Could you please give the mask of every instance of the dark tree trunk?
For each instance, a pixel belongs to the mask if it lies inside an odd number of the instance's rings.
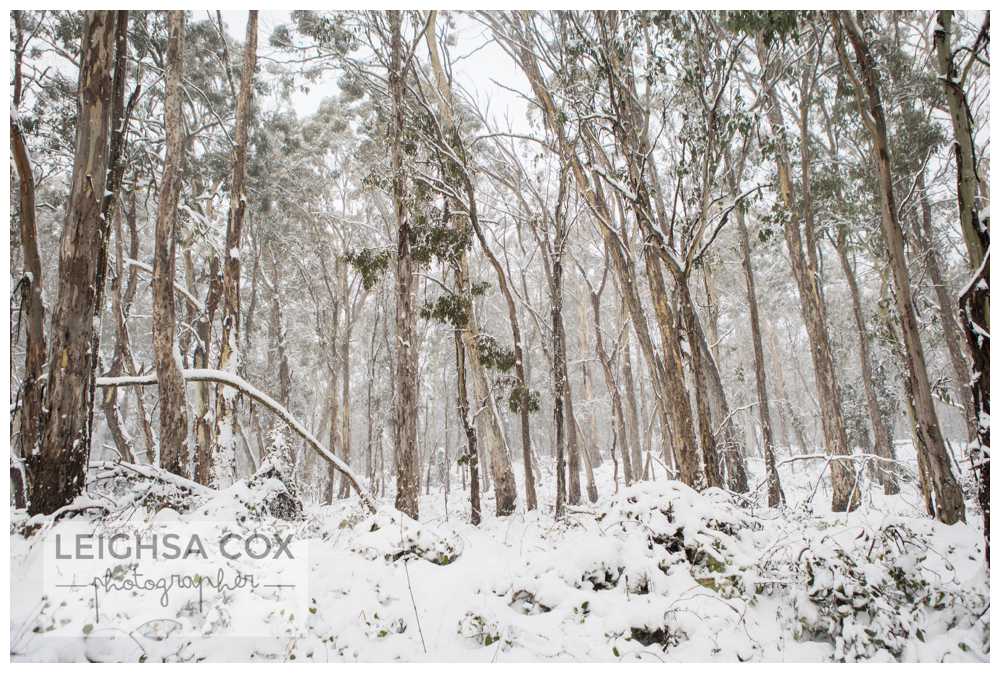
[[[837,49],[842,63],[855,80],[855,97],[861,114],[872,138],[874,158],[878,168],[881,199],[882,230],[885,238],[913,394],[917,452],[923,455],[930,483],[924,486],[933,496],[932,515],[948,525],[965,519],[965,504],[960,487],[952,472],[950,461],[940,429],[927,372],[924,352],[915,315],[902,231],[893,191],[893,180],[884,112],[881,98],[879,76],[869,47],[850,14],[844,12],[832,15],[834,27],[838,34]],[[843,44],[843,36],[839,33],[846,33],[858,63],[859,78],[855,75]]]
[[[78,92],[80,106],[71,188],[60,247],[58,296],[53,316],[52,344],[46,393],[41,446],[26,456],[30,492],[29,513],[48,514],[72,501],[84,488],[91,439],[92,385],[96,354],[92,350],[98,274],[97,263],[102,244],[101,206],[107,178],[114,58],[116,13],[109,11],[88,11],[84,19]]]

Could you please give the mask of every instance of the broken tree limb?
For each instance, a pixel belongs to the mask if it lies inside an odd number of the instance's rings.
[[[359,496],[363,506],[370,514],[375,512],[375,502],[348,465],[322,445],[310,432],[281,405],[268,395],[240,377],[230,373],[212,369],[184,369],[181,374],[186,382],[212,382],[233,387],[270,410],[290,427],[322,457],[347,478]],[[99,387],[145,385],[158,385],[155,373],[141,376],[98,377],[95,384]]]

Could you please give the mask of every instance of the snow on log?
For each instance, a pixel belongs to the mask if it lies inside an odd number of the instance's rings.
[[[313,435],[278,402],[237,375],[227,372],[211,369],[183,369],[182,373],[184,380],[190,382],[214,382],[235,388],[267,408],[287,424],[321,456],[347,477],[358,494],[365,509],[372,513],[376,512],[374,500],[360,482],[348,465],[322,445]],[[140,376],[100,377],[96,378],[96,387],[111,387],[141,385],[157,385],[156,373]]]

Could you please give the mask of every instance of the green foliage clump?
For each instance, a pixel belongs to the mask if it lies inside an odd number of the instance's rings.
[[[468,324],[471,308],[467,299],[455,294],[445,294],[432,301],[426,302],[419,310],[420,317],[442,323],[449,324],[458,329],[462,329]]]
[[[516,361],[513,349],[500,344],[493,336],[484,333],[480,333],[477,338],[477,344],[480,355],[480,362],[487,368],[498,372],[505,373],[512,369]]]
[[[532,390],[526,386],[515,384],[511,390],[509,398],[509,407],[512,412],[517,413],[521,411],[522,405],[526,405],[529,413],[537,412],[540,408],[540,395],[538,391]]]
[[[468,249],[471,240],[468,227],[456,227],[434,222],[432,218],[417,213],[410,230],[410,239],[411,253],[415,261],[424,264],[436,259],[444,263],[455,263],[464,253]]]
[[[364,248],[356,251],[350,251],[343,257],[361,276],[363,285],[366,290],[370,290],[378,283],[385,272],[392,258],[392,253],[385,249]]]

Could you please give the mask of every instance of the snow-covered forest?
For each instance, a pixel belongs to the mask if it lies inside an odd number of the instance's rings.
[[[990,23],[980,11],[58,11],[10,11],[10,658],[23,661],[989,661],[989,562],[989,369]],[[197,578],[197,588],[160,595],[123,578],[167,574],[166,560],[137,554],[82,578],[62,545],[68,534],[90,538],[162,535],[167,530],[210,540],[262,536],[296,542],[283,562],[220,560],[219,586],[199,583],[217,567],[186,555],[168,572]],[[265,584],[225,585],[221,575],[249,569]]]

